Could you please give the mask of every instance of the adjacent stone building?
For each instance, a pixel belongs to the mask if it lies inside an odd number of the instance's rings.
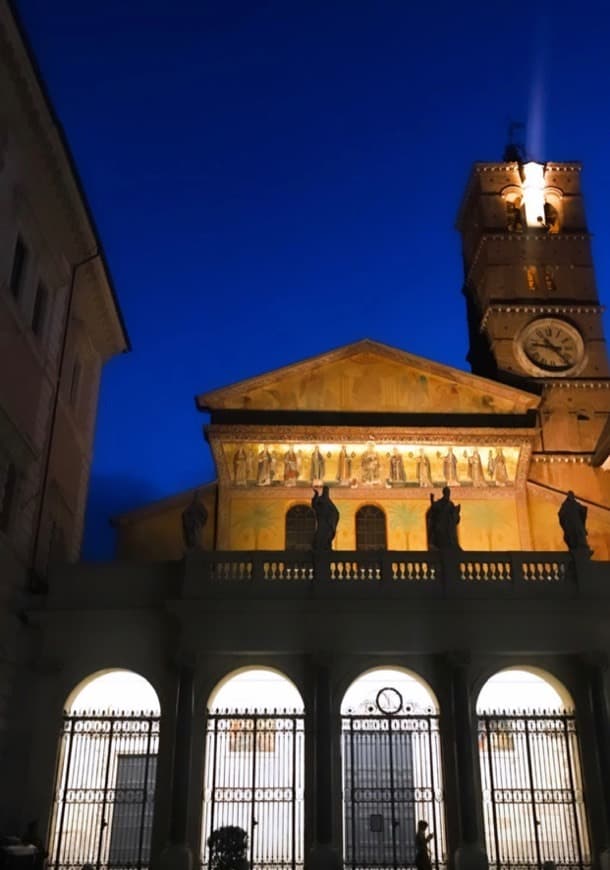
[[[5,746],[5,733],[10,724],[10,696],[15,679],[22,621],[18,617],[28,590],[43,591],[49,567],[58,562],[76,561],[79,556],[90,469],[100,375],[105,360],[128,349],[128,341],[101,244],[63,133],[11,5],[3,0],[0,4],[0,753]]]

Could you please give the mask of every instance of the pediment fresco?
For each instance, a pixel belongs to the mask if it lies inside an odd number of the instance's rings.
[[[536,396],[367,340],[261,376],[200,396],[197,403],[201,409],[226,409],[424,413],[522,413],[539,404]]]

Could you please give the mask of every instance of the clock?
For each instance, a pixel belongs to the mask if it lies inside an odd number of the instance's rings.
[[[377,695],[376,700],[376,705],[381,712],[387,715],[395,715],[401,711],[403,703],[403,699],[401,694],[398,690],[388,687],[380,690]]]
[[[565,321],[554,318],[539,318],[526,325],[516,339],[517,355],[524,368],[530,373],[536,376],[547,375],[564,376],[577,373],[584,359],[585,348],[582,337],[577,329]]]

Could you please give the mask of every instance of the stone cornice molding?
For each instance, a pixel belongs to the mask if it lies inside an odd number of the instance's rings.
[[[550,463],[559,463],[582,464],[591,465],[592,457],[593,454],[577,454],[557,452],[533,452],[531,458],[532,463],[541,463],[545,464]]]
[[[525,303],[496,303],[488,305],[484,311],[479,330],[483,332],[490,317],[494,314],[520,314],[525,313],[533,315],[555,315],[559,314],[566,315],[572,315],[577,314],[581,315],[592,314],[599,316],[605,311],[605,307],[595,303],[586,303],[577,305],[571,304],[562,304],[558,302],[554,303],[529,304]]]

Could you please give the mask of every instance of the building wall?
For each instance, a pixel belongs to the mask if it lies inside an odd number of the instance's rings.
[[[51,562],[78,558],[89,475],[100,370],[104,361],[127,347],[127,341],[104,266],[98,260],[76,267],[100,248],[59,125],[34,69],[29,51],[7,0],[0,0],[0,503],[4,516],[0,536],[0,763],[4,763],[3,750],[16,726],[9,700],[20,669],[37,639],[20,614],[28,588],[45,575]],[[19,282],[13,282],[16,245],[19,239],[26,253]],[[75,357],[80,358],[80,384],[71,390]],[[44,307],[37,306],[41,285],[46,293]],[[58,390],[57,421],[53,427],[53,411]],[[68,306],[72,286],[72,304],[68,318]],[[10,482],[16,470],[16,486]]]

